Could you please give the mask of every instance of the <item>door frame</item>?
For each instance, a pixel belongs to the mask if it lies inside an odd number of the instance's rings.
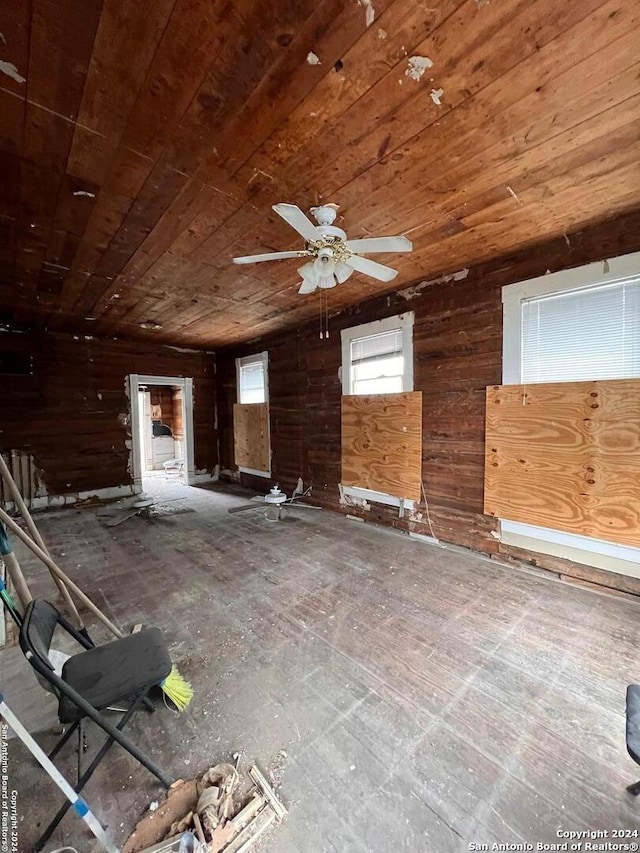
[[[134,486],[142,488],[142,475],[144,469],[142,463],[142,449],[140,443],[140,415],[138,401],[139,385],[176,386],[182,389],[182,408],[184,431],[184,458],[185,462],[184,473],[186,485],[195,485],[196,479],[194,449],[193,404],[193,379],[189,377],[169,376],[156,376],[144,374],[128,374],[128,389],[130,408],[130,422],[132,450],[131,461],[131,470]]]

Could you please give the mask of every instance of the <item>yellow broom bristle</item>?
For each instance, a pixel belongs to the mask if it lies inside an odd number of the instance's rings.
[[[162,682],[161,687],[166,696],[170,699],[179,711],[184,711],[193,698],[194,691],[190,683],[184,679],[174,665],[168,677]]]

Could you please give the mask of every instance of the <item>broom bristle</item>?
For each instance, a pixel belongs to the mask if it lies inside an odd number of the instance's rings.
[[[190,683],[186,681],[174,665],[168,677],[162,682],[161,687],[166,696],[170,699],[179,711],[184,711],[193,698],[194,691]]]

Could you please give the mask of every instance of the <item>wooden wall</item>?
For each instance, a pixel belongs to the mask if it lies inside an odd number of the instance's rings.
[[[183,412],[182,409],[182,389],[179,388],[172,391],[173,423],[173,434],[175,440],[182,441],[184,437]]]
[[[502,259],[473,267],[466,278],[427,285],[409,299],[397,294],[363,303],[330,319],[330,339],[319,340],[319,323],[309,324],[296,332],[261,339],[250,345],[217,352],[221,465],[233,469],[233,433],[232,406],[236,399],[235,357],[268,349],[271,423],[272,479],[291,491],[300,475],[307,486],[312,483],[314,499],[328,507],[340,510],[338,486],[341,474],[340,417],[341,382],[337,373],[341,363],[340,329],[410,310],[415,311],[414,344],[414,388],[423,392],[423,476],[433,531],[440,540],[476,549],[504,560],[524,559],[543,567],[622,588],[640,589],[638,582],[499,544],[495,537],[496,521],[483,513],[485,388],[501,382],[502,314],[501,287],[506,284],[640,249],[640,211]],[[421,520],[398,519],[394,509],[375,506],[366,517],[430,535],[424,507]],[[263,492],[266,481],[243,477],[244,482]],[[366,294],[366,279],[361,278],[362,290]]]
[[[161,420],[163,424],[169,427],[173,433],[174,425],[174,402],[173,397],[174,393],[173,389],[167,386],[149,386],[151,407],[152,407],[152,419],[157,419]]]
[[[28,354],[33,363],[33,373],[29,375],[0,374],[2,401],[0,408],[0,447],[4,450],[17,449],[31,452],[49,494],[64,494],[129,484],[131,479],[128,469],[129,451],[125,445],[129,433],[125,422],[130,402],[125,392],[125,377],[130,373],[189,376],[194,378],[194,431],[196,468],[212,470],[217,462],[217,436],[215,428],[216,387],[214,358],[211,354],[178,352],[167,347],[114,340],[87,339],[55,334],[4,333],[0,337],[0,350],[14,353],[16,358]]]

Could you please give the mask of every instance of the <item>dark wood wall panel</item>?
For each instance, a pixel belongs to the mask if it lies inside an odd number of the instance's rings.
[[[214,356],[204,353],[182,353],[167,347],[111,340],[86,339],[61,334],[2,334],[2,349],[33,360],[33,372],[28,375],[4,374],[0,376],[2,403],[0,410],[0,449],[26,451],[32,454],[49,494],[62,494],[129,484],[129,451],[125,444],[129,436],[124,419],[130,409],[125,389],[125,377],[131,373],[185,376],[194,378],[194,431],[196,468],[212,470],[217,462],[217,435],[215,427],[216,386]]]
[[[273,479],[290,491],[299,476],[313,486],[313,497],[324,506],[340,510],[338,485],[341,476],[340,399],[341,329],[410,310],[415,311],[414,342],[414,388],[423,394],[423,481],[429,504],[430,527],[423,502],[415,519],[398,519],[397,511],[376,505],[365,517],[431,536],[431,531],[440,539],[510,560],[513,550],[500,545],[495,536],[496,521],[483,513],[485,387],[501,382],[502,319],[501,288],[506,284],[640,249],[640,213],[634,213],[498,261],[474,266],[465,278],[432,284],[364,303],[329,319],[330,339],[319,339],[319,322],[302,327],[293,333],[266,338],[241,348],[221,350],[217,355],[221,392],[219,402],[222,466],[233,468],[231,407],[235,399],[235,357],[268,349],[269,355],[270,402],[272,417]],[[555,572],[602,583],[603,573],[543,555],[530,554],[528,559]],[[244,482],[264,492],[267,481],[243,477]],[[609,575],[609,584],[616,586],[615,576]]]

